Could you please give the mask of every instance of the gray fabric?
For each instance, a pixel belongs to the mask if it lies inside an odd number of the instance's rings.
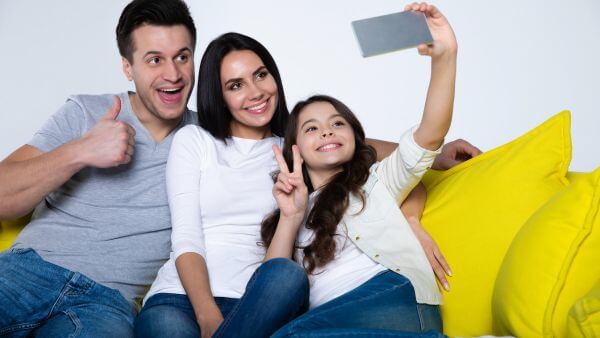
[[[165,167],[173,135],[183,125],[197,122],[197,113],[187,110],[180,125],[158,144],[153,139],[134,114],[127,93],[121,93],[122,109],[118,119],[128,123],[136,130],[134,158],[129,164],[107,169],[85,168],[76,174],[58,189],[46,197],[35,210],[32,221],[19,235],[13,247],[35,249],[41,257],[50,262],[73,271],[79,272],[106,286],[117,289],[132,305],[143,296],[158,270],[169,257],[171,224],[165,184]],[[51,117],[28,143],[44,152],[48,152],[65,143],[78,138],[91,129],[113,103],[113,95],[79,95],[70,97],[63,107]]]

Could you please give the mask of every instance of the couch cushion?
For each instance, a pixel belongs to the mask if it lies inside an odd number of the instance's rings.
[[[567,336],[566,326],[568,313],[574,302],[585,295],[600,278],[600,169],[579,178],[551,199],[526,222],[515,238],[500,269],[496,283],[493,301],[493,313],[501,332],[524,337],[536,336],[553,337]]]
[[[427,202],[422,221],[423,225],[436,241],[452,269],[454,275],[450,279],[451,292],[444,292],[445,303],[441,308],[445,333],[452,336],[478,336],[494,333],[491,306],[494,282],[503,258],[514,236],[529,217],[553,195],[569,184],[565,176],[571,158],[570,113],[565,111],[556,115],[519,138],[444,172],[429,171],[423,180],[428,192]]]
[[[595,286],[583,297],[575,302],[575,303],[569,312],[569,316],[567,320],[567,337],[596,337],[600,336],[600,278]]]

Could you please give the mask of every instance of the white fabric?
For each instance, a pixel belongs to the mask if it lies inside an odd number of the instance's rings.
[[[264,258],[265,249],[257,244],[260,240],[260,224],[266,214],[274,210],[277,206],[272,194],[273,183],[270,174],[278,168],[271,147],[273,143],[282,146],[283,138],[272,137],[261,140],[250,140],[233,137],[225,143],[215,138],[200,127],[191,125],[181,129],[176,135],[171,148],[166,172],[167,188],[173,230],[172,235],[172,250],[170,258],[160,270],[145,299],[157,293],[168,293],[185,294],[175,266],[176,258],[185,252],[194,252],[204,257],[208,268],[211,291],[215,297],[241,298],[249,279]]]

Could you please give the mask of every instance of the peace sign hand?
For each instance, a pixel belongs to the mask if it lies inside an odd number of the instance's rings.
[[[293,161],[293,171],[290,173],[287,165],[282,154],[281,148],[274,144],[272,148],[279,166],[280,171],[277,177],[277,180],[273,188],[273,194],[280,209],[280,217],[294,219],[296,224],[301,223],[304,217],[307,206],[308,196],[308,190],[303,178],[302,169],[303,160],[296,145],[292,145]]]

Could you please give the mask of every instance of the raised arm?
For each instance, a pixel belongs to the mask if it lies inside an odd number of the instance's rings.
[[[292,146],[293,158],[293,171],[290,172],[279,147],[274,145],[273,150],[280,169],[279,174],[273,188],[273,193],[280,210],[280,214],[278,224],[266,254],[265,261],[274,258],[291,258],[299,228],[303,221],[307,206],[308,195],[308,191],[302,175],[302,158],[296,145]]]
[[[420,124],[414,134],[415,140],[421,147],[431,150],[437,149],[441,146],[450,126],[453,109],[455,86],[457,50],[457,42],[453,31],[447,20],[435,6],[422,3],[413,3],[404,9],[418,11],[424,13],[434,40],[433,45],[418,45],[418,50],[421,55],[427,55],[431,57],[431,77],[422,119]]]
[[[81,169],[88,166],[103,168],[118,166],[129,162],[133,153],[135,131],[129,125],[116,119],[120,111],[120,101],[117,96],[113,105],[107,112],[102,120],[80,138],[69,141],[46,153],[30,145],[25,145],[19,148],[0,163],[0,219],[13,219],[24,215],[31,211],[44,197],[59,187]]]

